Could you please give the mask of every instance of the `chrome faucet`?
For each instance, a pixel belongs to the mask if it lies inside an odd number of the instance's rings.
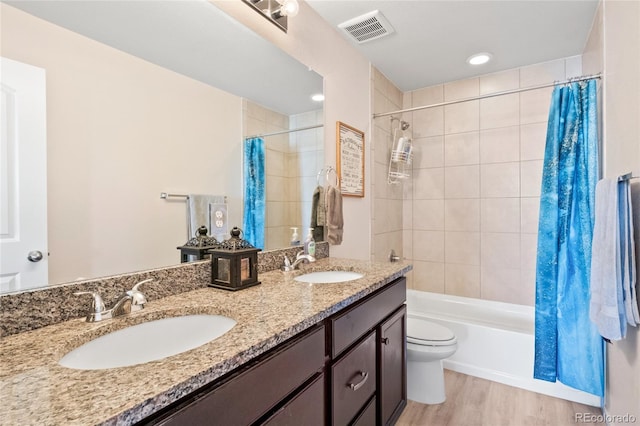
[[[305,252],[301,251],[297,253],[295,261],[292,263],[286,255],[284,257],[284,264],[281,269],[286,272],[295,270],[297,266],[301,263],[311,263],[316,261],[315,257],[304,253]]]
[[[152,279],[146,279],[135,284],[132,289],[124,293],[111,309],[107,310],[102,297],[96,292],[87,291],[75,292],[74,295],[81,295],[88,294],[92,296],[93,300],[91,305],[91,309],[86,318],[86,322],[97,322],[102,320],[114,318],[120,316],[143,309],[147,301],[146,297],[139,289],[140,285],[154,280]]]

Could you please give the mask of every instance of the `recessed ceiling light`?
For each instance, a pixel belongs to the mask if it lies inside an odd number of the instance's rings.
[[[318,102],[322,102],[324,99],[324,95],[322,94],[313,94],[311,98],[312,100]]]
[[[489,53],[484,52],[476,54],[475,54],[471,56],[467,59],[467,62],[472,65],[480,65],[489,62],[492,57],[493,56]]]

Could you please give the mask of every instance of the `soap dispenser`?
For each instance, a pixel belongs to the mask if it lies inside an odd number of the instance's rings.
[[[297,230],[299,229],[296,227],[292,227],[289,229],[292,229],[293,233],[292,233],[290,245],[293,246],[299,246],[301,243]]]
[[[304,243],[304,253],[311,256],[315,257],[315,241],[313,237],[313,229],[315,228],[309,228],[309,231]]]

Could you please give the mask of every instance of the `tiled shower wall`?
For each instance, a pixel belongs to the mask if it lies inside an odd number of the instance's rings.
[[[392,124],[389,117],[374,119],[375,127],[373,133],[372,160],[373,170],[372,190],[374,198],[372,217],[372,229],[373,239],[371,259],[375,261],[388,261],[389,252],[393,248],[397,254],[402,255],[403,237],[403,190],[402,185],[389,185],[387,181],[390,154],[392,141],[392,126],[397,127],[399,123],[395,119]],[[371,74],[373,90],[372,108],[376,113],[393,111],[402,109],[402,101],[403,95],[385,76],[374,68]],[[407,130],[407,135],[410,135],[411,128]]]
[[[290,245],[291,227],[299,227],[300,238],[304,238],[309,227],[311,199],[316,183],[316,175],[324,160],[323,149],[323,129],[319,128],[286,134],[265,137],[266,186],[265,249],[281,248]],[[320,110],[289,116],[270,110],[252,102],[243,100],[244,135],[264,134],[319,124],[323,123],[323,112]]]
[[[404,116],[411,124],[414,146],[413,175],[411,181],[404,184],[403,255],[415,265],[409,287],[419,290],[530,305],[534,304],[536,251],[540,188],[548,112],[552,87],[416,111]],[[581,57],[577,56],[425,88],[405,93],[402,107],[409,108],[548,83],[581,74]]]

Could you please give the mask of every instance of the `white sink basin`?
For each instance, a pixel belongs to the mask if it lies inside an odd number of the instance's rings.
[[[321,271],[319,272],[313,272],[298,276],[293,279],[296,281],[316,284],[325,283],[334,283],[345,282],[361,278],[365,275],[356,272],[348,271]]]
[[[216,315],[188,315],[151,321],[128,327],[97,338],[67,353],[58,363],[62,366],[75,369],[88,370],[97,370],[136,365],[160,359],[181,353],[200,346],[221,336],[235,326],[236,321],[228,317]]]

